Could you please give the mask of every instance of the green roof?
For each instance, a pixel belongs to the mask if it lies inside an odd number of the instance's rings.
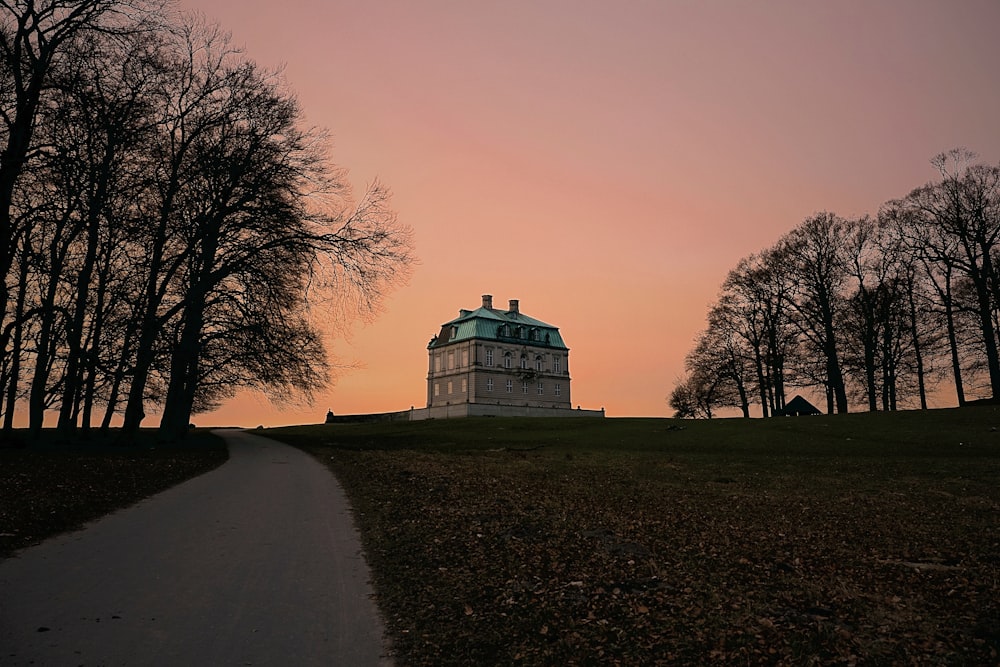
[[[432,339],[427,347],[431,348],[471,339],[477,339],[564,349],[568,349],[560,335],[557,327],[518,312],[481,307],[472,311],[461,309],[459,317],[442,325],[440,333]]]

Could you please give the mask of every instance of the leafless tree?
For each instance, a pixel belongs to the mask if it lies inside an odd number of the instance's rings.
[[[27,232],[23,217],[14,208],[18,181],[40,149],[34,137],[39,113],[48,93],[53,71],[64,64],[61,57],[70,44],[88,34],[134,30],[150,14],[150,3],[121,0],[0,0],[0,136],[0,270],[0,327],[6,326],[9,296],[6,278],[11,275],[17,249],[22,246],[21,237]]]
[[[791,284],[786,261],[780,249],[770,249],[742,259],[727,276],[723,284],[718,302],[710,312],[709,321],[712,328],[726,328],[743,341],[753,373],[756,377],[757,393],[764,417],[783,409],[785,400],[786,364],[790,348],[794,343],[794,335],[790,328]]]
[[[963,149],[956,149],[936,156],[932,162],[941,175],[941,180],[916,189],[905,198],[907,234],[920,251],[949,315],[953,317],[954,279],[960,275],[970,282],[992,398],[1000,397],[1000,365],[995,318],[1000,295],[1000,279],[996,264],[1000,243],[1000,167],[972,163],[976,155]],[[964,402],[957,350],[957,333],[951,332],[952,345],[960,403]],[[948,327],[954,328],[953,320]]]
[[[823,212],[808,218],[794,230],[783,238],[779,245],[796,280],[792,307],[796,315],[795,321],[806,343],[825,363],[825,385],[828,389],[828,413],[848,411],[846,387],[841,363],[837,332],[847,274],[844,253],[847,221],[833,213]]]
[[[709,327],[699,335],[695,347],[686,355],[685,366],[688,374],[683,383],[689,396],[696,396],[700,414],[711,418],[714,408],[739,407],[745,417],[749,417],[748,382],[753,374],[749,352],[742,338],[736,333],[728,320],[716,309],[709,316]]]
[[[277,399],[308,396],[327,381],[330,368],[317,324],[324,306],[353,304],[352,314],[374,313],[387,291],[404,279],[411,261],[409,231],[397,223],[388,190],[376,182],[355,202],[343,171],[331,166],[323,133],[303,126],[301,111],[277,72],[262,69],[233,47],[222,30],[197,18],[133,21],[126,11],[140,6],[126,2],[0,2],[0,55],[27,68],[0,70],[0,88],[21,95],[22,80],[33,77],[40,95],[0,107],[6,125],[3,179],[8,178],[5,285],[17,284],[0,313],[0,385],[5,428],[9,430],[15,405],[27,395],[32,432],[40,430],[45,410],[59,406],[59,428],[68,433],[91,424],[96,406],[105,405],[102,428],[123,411],[125,432],[137,430],[150,403],[162,406],[161,431],[170,438],[184,435],[192,412],[214,405],[243,387],[263,391]],[[10,160],[11,146],[25,148],[23,160]],[[55,40],[46,22],[70,31]],[[24,55],[25,44],[48,56]]]

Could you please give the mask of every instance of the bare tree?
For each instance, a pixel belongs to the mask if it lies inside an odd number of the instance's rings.
[[[213,309],[224,296],[254,294],[256,285],[266,285],[272,310],[259,310],[274,320],[241,329],[244,339],[257,330],[265,340],[280,330],[288,333],[287,351],[298,349],[294,341],[316,341],[304,326],[305,288],[327,277],[347,278],[335,287],[358,294],[367,303],[376,304],[381,288],[409,263],[408,235],[387,207],[388,193],[376,184],[353,209],[340,171],[331,173],[322,150],[322,136],[300,128],[301,114],[293,98],[282,89],[278,75],[264,71],[228,47],[226,40],[210,30],[205,46],[218,54],[204,62],[223,71],[201,73],[207,83],[217,75],[220,87],[205,98],[211,111],[185,147],[185,179],[175,198],[174,212],[167,224],[175,245],[163,295],[171,304],[156,315],[160,325],[176,320],[177,338],[169,343],[169,371],[160,430],[167,438],[184,436],[204,378],[202,366],[206,335],[211,335]],[[300,373],[296,385],[308,393],[322,376]],[[277,348],[263,344],[252,346],[276,356]],[[314,348],[306,345],[308,361],[318,359]],[[141,395],[134,384],[129,404]],[[283,288],[291,294],[275,297]]]
[[[936,156],[932,162],[941,175],[941,181],[914,190],[903,201],[908,210],[909,235],[919,247],[933,275],[944,283],[938,287],[951,312],[954,272],[970,280],[975,303],[975,309],[993,398],[1000,398],[1000,356],[994,319],[1000,294],[1000,280],[995,263],[1000,243],[1000,167],[971,164],[976,155],[963,149],[956,149]],[[961,404],[964,398],[958,373],[957,346],[953,341],[957,384]]]
[[[322,132],[302,127],[301,111],[277,72],[263,70],[237,50],[219,28],[196,19],[168,25],[154,2],[96,1],[0,2],[0,92],[0,135],[7,147],[0,162],[3,247],[3,309],[0,313],[0,385],[5,431],[11,428],[15,405],[27,395],[32,432],[40,430],[45,411],[59,405],[59,428],[68,433],[91,424],[95,407],[104,404],[103,429],[124,409],[125,432],[137,430],[150,403],[163,406],[161,431],[170,438],[184,435],[191,413],[216,404],[242,387],[263,391],[277,400],[308,396],[327,381],[329,369],[315,309],[352,304],[352,314],[374,313],[383,295],[406,275],[411,260],[409,231],[397,223],[387,189],[375,182],[358,201],[352,199],[345,172],[330,165]]]
[[[885,217],[874,219],[865,216],[848,222],[845,239],[844,256],[853,291],[848,294],[842,325],[845,354],[844,363],[848,373],[858,377],[870,412],[878,409],[880,394],[882,410],[895,409],[901,397],[905,399],[908,394],[904,389],[912,386],[909,375],[913,366],[922,403],[926,405],[924,382],[917,329],[915,298],[911,292],[915,287],[913,271],[903,243]]]
[[[843,303],[843,291],[848,276],[843,251],[848,222],[833,213],[823,212],[806,219],[802,224],[782,239],[780,245],[796,280],[795,295],[792,306],[797,316],[795,321],[802,335],[812,349],[821,356],[825,364],[825,384],[828,388],[828,413],[848,411],[846,386],[842,369],[837,335],[839,312]]]
[[[709,327],[699,335],[695,346],[685,359],[685,366],[688,373],[688,388],[700,387],[701,400],[706,416],[710,417],[712,408],[739,407],[744,417],[749,417],[748,381],[752,378],[753,372],[749,354],[744,342],[719,310],[714,309],[709,317]]]
[[[756,378],[757,392],[764,417],[783,409],[785,399],[786,361],[790,347],[794,344],[789,317],[791,286],[786,268],[787,264],[779,249],[771,249],[743,259],[728,275],[723,284],[719,300],[709,315],[710,325],[715,328],[725,327],[743,341]]]
[[[0,102],[0,223],[0,277],[6,278],[10,273],[20,236],[27,231],[17,223],[18,217],[13,209],[17,182],[37,147],[33,140],[37,117],[53,69],[59,62],[59,54],[80,32],[109,29],[128,14],[143,9],[139,4],[120,0],[0,0],[0,88],[3,92]],[[0,325],[5,323],[9,297],[6,283],[3,279],[0,283]]]

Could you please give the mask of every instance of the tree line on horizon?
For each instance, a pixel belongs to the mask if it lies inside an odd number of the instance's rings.
[[[782,414],[790,388],[809,389],[825,397],[827,414],[844,413],[857,404],[870,411],[928,406],[928,395],[951,384],[960,407],[972,396],[1000,399],[1000,167],[979,163],[975,154],[965,149],[953,149],[930,160],[940,177],[901,198],[884,203],[876,215],[848,219],[827,211],[810,216],[770,247],[741,259],[725,278],[716,301],[709,307],[706,326],[685,358],[686,375],[678,381],[667,400],[678,417],[711,417],[723,408],[736,408],[749,418],[751,405],[759,406],[762,417]]]
[[[31,436],[39,434],[47,410],[58,414],[57,429],[66,434],[109,427],[117,415],[126,434],[137,431],[151,408],[161,411],[160,433],[169,438],[184,437],[193,413],[209,409],[243,389],[261,390],[277,400],[308,396],[327,382],[332,368],[324,347],[324,322],[374,312],[382,295],[404,276],[411,261],[409,231],[397,223],[386,188],[375,182],[355,201],[343,171],[330,163],[325,132],[305,125],[301,108],[278,71],[261,67],[232,45],[227,33],[196,15],[177,14],[167,0],[0,0],[0,377],[0,412],[4,434],[11,435],[15,412],[26,412]]]

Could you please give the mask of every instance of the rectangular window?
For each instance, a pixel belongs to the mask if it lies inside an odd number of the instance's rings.
[[[512,380],[507,380],[506,385],[506,392],[508,393],[512,393],[513,385]]]
[[[486,366],[491,367],[493,366],[493,349],[486,349]]]
[[[553,360],[553,372],[555,373],[559,373],[560,371],[560,367],[561,363],[559,358],[555,357]]]
[[[462,351],[462,365],[463,367],[468,366],[469,362],[469,352],[467,349]]]
[[[448,381],[447,386],[447,392],[450,396],[453,392],[453,385],[452,381]]]
[[[523,395],[528,393],[528,383],[523,381],[522,386],[522,391]]]
[[[449,352],[448,355],[448,369],[450,370],[454,369],[454,363],[455,361],[454,356],[454,352]]]
[[[435,355],[435,371],[440,373],[441,369],[441,355],[439,355],[441,354]]]
[[[539,382],[537,386],[537,392],[540,396],[544,394],[544,387],[543,383]]]
[[[440,394],[440,387],[438,383],[434,383],[433,388],[433,393],[435,397],[439,396]]]
[[[487,379],[486,389],[489,393],[493,391],[493,381],[492,377]]]
[[[557,397],[561,395],[561,386],[560,384],[556,384],[554,388],[554,393]]]
[[[461,382],[461,389],[462,393],[466,393],[467,391],[467,380],[463,378]]]

